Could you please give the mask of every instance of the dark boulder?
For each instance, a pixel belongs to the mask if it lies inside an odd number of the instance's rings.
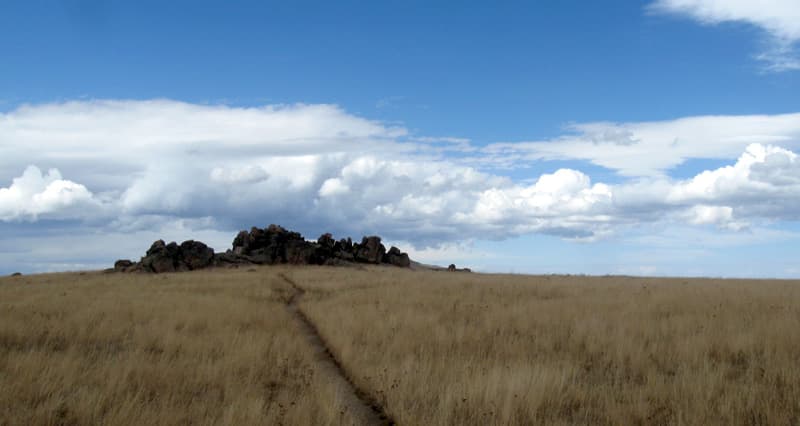
[[[145,270],[149,270],[155,273],[159,273],[176,272],[177,270],[175,263],[173,258],[166,256],[153,255],[142,259],[142,265]]]
[[[327,248],[334,249],[336,242],[333,237],[331,233],[327,233],[323,234],[318,238],[317,243],[319,246]]]
[[[354,245],[354,257],[357,262],[378,264],[381,263],[386,252],[385,248],[381,242],[381,238],[377,236],[370,236],[368,237],[363,237],[361,244]]]
[[[214,258],[214,251],[205,244],[198,241],[190,240],[182,243],[179,248],[180,257],[179,261],[181,265],[185,265],[190,270],[200,269],[211,265]]]
[[[273,262],[274,253],[266,248],[258,248],[260,249],[251,250],[244,255],[250,258],[254,264],[269,264]]]
[[[247,266],[255,264],[252,259],[248,256],[238,254],[231,250],[224,253],[215,254],[213,261],[213,266],[220,267],[232,267]]]
[[[11,274],[11,277],[18,277],[22,276],[22,273],[18,272],[15,272]]]
[[[286,243],[285,258],[285,263],[297,265],[310,264],[320,264],[324,261],[323,256],[318,255],[316,246],[303,240],[291,240]]]
[[[241,231],[233,241],[233,254],[250,257],[255,264],[306,263],[312,256],[311,251],[307,248],[311,243],[305,241],[301,234],[289,231],[278,225],[273,224],[263,229],[253,227],[249,232]]]
[[[355,262],[354,250],[354,246],[351,239],[347,238],[348,239],[341,239],[335,243],[333,251],[333,257],[341,260],[347,262]]]
[[[353,244],[351,238],[346,238],[348,239],[340,239],[334,247],[336,251],[341,251],[345,252],[352,253],[353,249]]]
[[[455,264],[452,264],[448,266],[447,270],[450,272],[472,272],[471,269],[467,268],[464,268],[458,269]]]
[[[308,263],[319,264],[325,264],[327,260],[336,257],[337,253],[339,250],[337,247],[339,244],[330,233],[325,233],[318,238],[316,245],[312,244],[313,248],[313,253],[309,256]]]
[[[177,265],[179,258],[179,251],[180,247],[174,242],[167,244],[162,240],[157,240],[151,245],[150,249],[146,252],[146,256],[142,258],[140,262],[144,269],[157,273],[174,272],[178,270]]]
[[[117,260],[114,265],[114,270],[119,272],[123,272],[130,268],[135,264],[131,261],[126,259],[120,259],[122,260]]]
[[[232,249],[218,254],[201,242],[190,240],[179,245],[174,242],[168,244],[161,240],[154,242],[139,263],[121,260],[116,263],[113,271],[158,273],[195,270],[212,266],[223,267],[236,267],[244,265],[265,264],[291,264],[342,265],[355,263],[388,264],[403,267],[409,267],[411,263],[407,254],[394,247],[387,252],[378,236],[364,237],[360,244],[354,244],[350,238],[336,241],[330,233],[323,234],[314,242],[305,240],[300,233],[290,231],[278,225],[272,224],[265,228],[254,227],[247,231],[240,231],[233,240]]]
[[[175,242],[171,242],[167,245],[162,239],[154,242],[139,263],[139,269],[148,272],[160,273],[182,271],[188,271],[205,268],[212,265],[214,258],[214,251],[202,242],[190,240],[186,241],[179,245]],[[136,265],[129,266],[125,270],[133,268],[137,270]]]
[[[160,253],[165,250],[166,246],[166,243],[162,240],[157,240],[151,244],[151,246],[146,252],[146,257]]]
[[[392,246],[387,253],[383,256],[383,263],[387,263],[395,266],[402,267],[410,267],[411,262],[409,257],[407,253],[403,253],[396,247]]]
[[[233,252],[238,255],[242,255],[246,254],[249,250],[250,240],[250,234],[246,231],[240,231],[233,241]]]

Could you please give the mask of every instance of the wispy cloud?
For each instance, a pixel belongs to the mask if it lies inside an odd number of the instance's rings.
[[[551,140],[491,144],[481,150],[481,154],[473,159],[476,164],[497,165],[503,167],[513,167],[543,160],[584,160],[626,176],[664,176],[672,169],[690,159],[735,159],[749,144],[776,145],[791,149],[800,148],[800,112],[792,114],[731,116],[696,116],[664,121],[620,123],[602,122],[573,124],[566,129],[567,134]]]
[[[767,49],[756,57],[765,63],[767,70],[779,72],[783,71],[800,70],[800,57],[797,50],[797,44],[800,39],[800,7],[796,0],[764,0],[760,1],[742,0],[658,0],[650,5],[649,9],[657,13],[667,13],[685,15],[702,23],[712,25],[728,22],[736,22],[750,24],[762,29],[766,35]]]

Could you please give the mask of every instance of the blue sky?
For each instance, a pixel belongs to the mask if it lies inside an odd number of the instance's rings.
[[[204,238],[218,249],[226,249],[236,229],[276,222],[301,230],[310,239],[325,231],[354,235],[378,232],[424,261],[463,264],[487,271],[797,277],[800,160],[795,158],[800,146],[800,10],[793,1],[691,0],[592,2],[136,2],[73,0],[0,3],[0,230],[0,273],[91,268],[108,265],[117,257],[137,257],[154,238]]]

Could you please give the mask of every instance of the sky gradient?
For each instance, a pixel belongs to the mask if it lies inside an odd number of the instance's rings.
[[[794,1],[692,0],[627,1],[599,4],[580,2],[277,2],[115,2],[70,0],[57,2],[3,2],[0,7],[0,236],[0,273],[102,268],[119,258],[138,258],[154,239],[200,239],[220,251],[228,248],[237,230],[276,222],[314,239],[323,232],[356,237],[376,233],[425,262],[465,265],[486,272],[799,277],[800,147],[800,11]]]

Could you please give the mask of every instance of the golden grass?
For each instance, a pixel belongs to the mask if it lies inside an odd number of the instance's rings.
[[[541,277],[405,271],[397,269],[374,271],[296,269],[291,277],[311,290],[301,304],[348,370],[355,372],[357,384],[372,391],[399,424],[447,425],[452,424],[689,424],[798,424],[800,420],[800,286],[799,282],[629,278],[625,277]]]
[[[338,404],[337,391],[320,379],[305,341],[297,338],[298,328],[284,306],[289,287],[270,270],[255,273],[242,270],[160,275],[55,274],[0,279],[0,425],[106,424],[110,425],[213,424],[332,424],[349,423]]]
[[[308,291],[299,302],[357,385],[372,395],[402,425],[497,424],[690,424],[800,424],[800,282],[497,275],[410,271],[397,268],[264,268],[254,270],[214,271],[159,275],[54,274],[0,279],[0,424],[353,424],[343,407],[341,390],[325,379],[295,319],[285,305],[292,288],[278,276],[283,272]]]

